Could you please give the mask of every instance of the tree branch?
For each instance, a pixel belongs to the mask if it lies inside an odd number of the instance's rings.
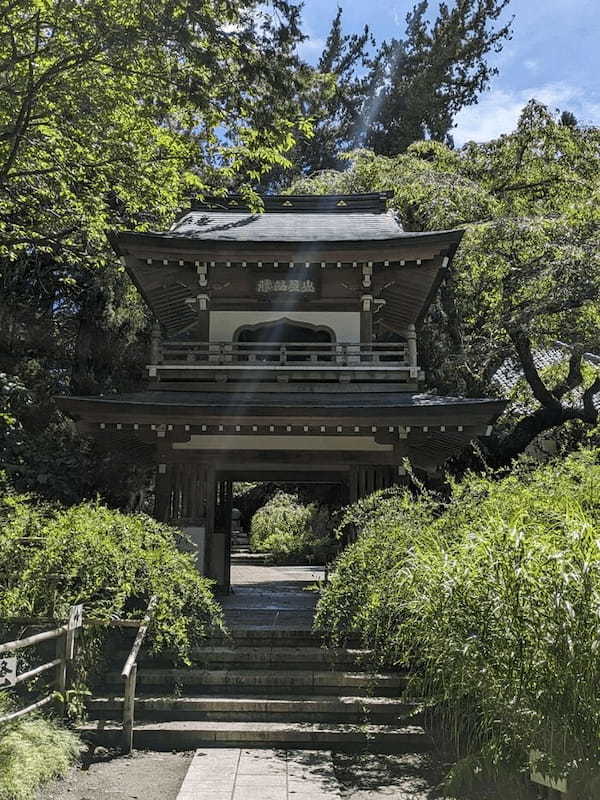
[[[544,406],[554,409],[560,409],[561,405],[559,401],[545,385],[535,365],[530,339],[523,330],[511,327],[507,327],[507,332],[516,349],[520,361],[523,368],[524,375],[529,384],[536,399]]]
[[[569,361],[569,370],[567,376],[564,381],[558,382],[552,390],[552,394],[559,400],[568,392],[583,383],[583,376],[581,368],[582,363],[583,351],[578,348],[573,351]]]
[[[586,389],[583,395],[583,405],[586,421],[593,423],[598,422],[599,413],[594,404],[594,398],[596,394],[600,393],[600,372],[599,372],[592,384]]]

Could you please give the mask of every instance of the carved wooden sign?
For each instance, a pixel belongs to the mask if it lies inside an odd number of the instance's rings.
[[[257,294],[262,295],[288,295],[292,294],[313,295],[317,293],[317,288],[313,279],[301,278],[262,278],[257,281],[256,288]]]

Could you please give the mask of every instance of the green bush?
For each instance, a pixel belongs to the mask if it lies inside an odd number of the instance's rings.
[[[548,754],[547,772],[573,771],[589,785],[600,756],[600,471],[598,452],[586,452],[529,471],[523,466],[504,479],[472,475],[452,487],[451,499],[443,505],[429,496],[415,501],[406,493],[372,499],[372,511],[357,509],[363,529],[357,540],[341,557],[318,606],[317,623],[334,641],[357,633],[378,662],[409,667],[412,693],[421,694],[442,718],[458,753],[467,756],[475,772],[491,765],[524,769],[530,748]]]
[[[77,736],[61,727],[54,721],[35,715],[31,715],[8,723],[0,724],[0,800],[34,800],[37,788],[51,779],[64,775],[76,759],[80,751],[81,743]],[[0,715],[9,709],[8,699],[0,694]]]
[[[279,492],[254,514],[251,522],[250,543],[253,551],[269,553],[273,563],[284,564],[325,563],[333,551],[334,543],[330,533],[329,511],[324,507],[318,507],[314,504],[306,505],[302,504],[297,496],[283,492]]]
[[[152,594],[158,597],[151,637],[156,650],[168,650],[185,658],[191,644],[204,637],[211,628],[221,624],[220,610],[212,594],[210,581],[199,575],[192,557],[177,548],[182,539],[180,532],[144,515],[126,515],[94,503],[86,503],[65,509],[41,505],[30,498],[6,493],[0,499],[0,617],[23,616],[45,616],[64,619],[72,604],[83,603],[87,614],[100,619],[115,617],[142,617]]]

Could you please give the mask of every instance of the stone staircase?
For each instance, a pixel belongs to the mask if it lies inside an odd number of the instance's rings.
[[[231,565],[248,565],[261,566],[266,563],[266,553],[252,553],[249,542],[249,536],[247,532],[240,530],[232,533],[231,560]]]
[[[175,668],[144,653],[139,662],[135,711],[134,746],[139,749],[180,750],[211,746],[269,747],[342,750],[371,749],[380,752],[412,752],[430,748],[430,741],[420,724],[419,704],[402,696],[406,677],[400,673],[372,674],[364,665],[365,653],[351,648],[334,650],[322,647],[318,636],[307,630],[235,629],[230,636],[212,638],[192,654],[192,666]],[[88,703],[89,721],[78,729],[82,736],[108,746],[118,745],[123,698],[119,670],[128,653],[115,652],[115,670],[108,671]]]

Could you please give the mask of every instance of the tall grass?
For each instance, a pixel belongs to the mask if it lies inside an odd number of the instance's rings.
[[[349,633],[359,634],[378,662],[409,667],[412,692],[421,694],[438,713],[457,752],[477,767],[508,765],[517,770],[525,767],[530,748],[548,753],[548,772],[570,770],[590,785],[600,754],[600,473],[597,452],[584,452],[528,472],[524,467],[502,480],[473,475],[453,486],[450,501],[443,505],[428,496],[416,501],[407,494],[380,498],[366,518],[359,540],[341,556],[331,582],[318,605],[317,625],[338,641]]]
[[[56,777],[63,775],[75,761],[81,747],[81,742],[74,734],[61,727],[54,721],[38,716],[28,716],[0,726],[0,800],[33,800],[39,786]],[[9,708],[7,697],[0,694],[0,715]]]

